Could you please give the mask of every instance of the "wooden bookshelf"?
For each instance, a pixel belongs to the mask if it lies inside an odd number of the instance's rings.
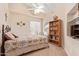
[[[55,21],[50,21],[49,24],[49,41],[54,43],[59,46],[61,46],[61,20],[53,20]]]

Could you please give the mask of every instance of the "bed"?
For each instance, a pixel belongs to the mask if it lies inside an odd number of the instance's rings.
[[[4,25],[2,25],[2,45],[1,45],[1,55],[4,56],[6,55],[6,56],[18,56],[18,55],[22,55],[26,53],[31,52],[32,51],[48,47],[48,40],[47,40],[47,37],[42,35],[29,35],[29,36],[23,36],[23,37],[19,36],[17,38],[13,38],[9,40],[6,40],[7,38],[6,38],[5,33],[8,33],[10,30],[9,27],[8,27],[5,29]],[[9,34],[11,34],[10,32]],[[5,31],[6,30],[6,31]],[[10,36],[10,35],[9,36]]]

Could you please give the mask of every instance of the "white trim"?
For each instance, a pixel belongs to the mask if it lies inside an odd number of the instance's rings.
[[[71,56],[67,49],[65,47],[64,49],[68,56]]]

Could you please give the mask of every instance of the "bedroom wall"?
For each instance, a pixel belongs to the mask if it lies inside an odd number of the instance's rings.
[[[73,37],[67,36],[67,25],[66,24],[67,24],[67,20],[66,23],[65,25],[66,25],[65,29],[66,27],[66,32],[65,30],[66,34],[65,45],[65,49],[68,54],[68,55],[73,56],[79,56],[79,40],[75,39],[71,38]],[[66,10],[66,14],[65,12],[66,16],[68,15],[67,14],[75,4],[70,4],[68,6],[67,4]],[[67,19],[67,17],[65,18]]]
[[[31,17],[27,15],[19,13],[13,12],[9,12],[9,16],[7,22],[11,27],[12,32],[18,34],[19,35],[23,35],[21,36],[25,35],[30,34],[30,21],[39,21],[39,19]],[[25,23],[25,26],[21,26],[17,25],[18,24],[16,23],[21,21]]]
[[[25,33],[29,32],[28,28],[29,30],[28,26],[29,27],[28,23],[29,23],[27,19],[29,18],[24,15],[12,12],[9,12],[7,23],[10,25],[11,29],[11,31],[17,35],[22,34],[26,34],[24,33],[27,32]],[[18,24],[16,23],[21,21],[25,23],[25,26],[24,26],[16,25]],[[26,31],[24,32],[22,31]],[[22,35],[22,36],[23,36],[24,35]]]
[[[8,17],[7,22],[11,27],[13,29],[11,29],[13,33],[18,34],[16,35],[21,35],[22,36],[28,33],[29,35],[30,33],[30,21],[42,21],[40,19],[29,15],[27,13],[25,10],[26,10],[25,6],[22,4],[18,4],[14,3],[16,4],[8,4],[8,9],[9,9],[8,13]],[[18,24],[16,23],[21,21],[25,23],[25,26],[21,26],[17,25]]]
[[[0,3],[0,42],[2,37],[1,35],[2,33],[1,32],[2,28],[2,24],[6,23],[5,22],[5,13],[7,12],[7,8],[8,4]]]

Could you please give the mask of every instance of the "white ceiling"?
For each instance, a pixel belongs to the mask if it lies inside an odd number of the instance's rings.
[[[26,3],[28,4],[23,4],[25,5],[27,9],[33,9],[41,6],[45,7],[42,9],[47,13],[48,12],[52,12],[55,5],[56,4],[50,3]]]
[[[24,4],[26,8],[29,12],[30,13],[37,16],[41,17],[45,17],[54,13],[53,10],[54,12],[54,7],[55,9],[58,5],[55,3],[56,4],[52,3],[26,3],[28,4]],[[38,8],[36,7],[43,6],[45,8],[41,8],[45,11],[43,12],[38,13],[40,14],[34,14],[33,10],[34,11],[33,9]]]
[[[22,11],[22,12],[30,14],[28,15],[37,16],[41,18],[44,17],[48,17],[52,16],[56,13],[57,14],[58,12],[59,16],[63,11],[64,14],[65,10],[64,12],[66,5],[67,5],[69,4],[61,3],[11,3],[10,5],[9,3],[9,8],[11,8],[13,10],[17,9],[18,11]],[[37,9],[39,7],[42,6],[44,7],[42,8],[44,11],[45,12],[41,12],[37,14],[34,14],[34,9]]]
[[[47,10],[51,8],[54,4],[50,3],[29,3],[25,4],[27,6],[25,7],[33,8],[41,6],[44,6],[44,9]]]

